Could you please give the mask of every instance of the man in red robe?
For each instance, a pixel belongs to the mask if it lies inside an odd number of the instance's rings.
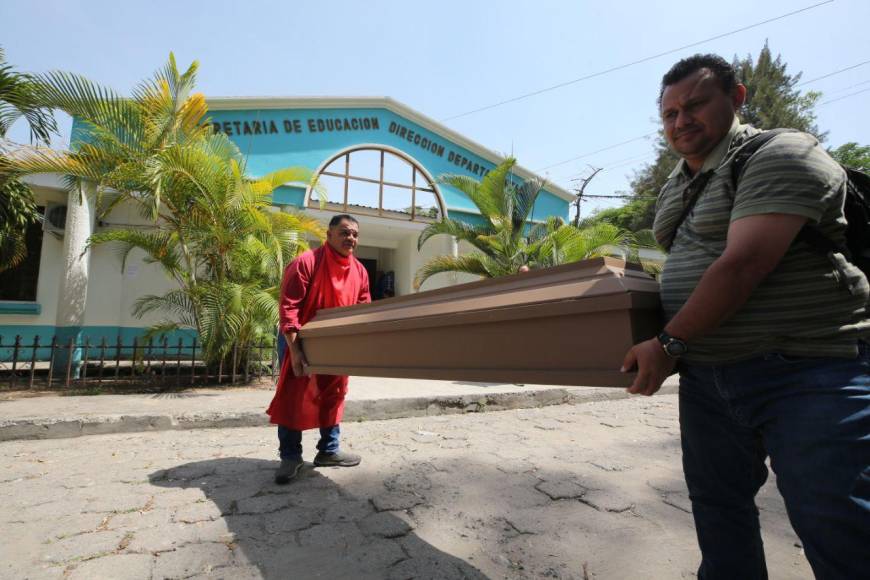
[[[371,301],[368,276],[364,266],[353,256],[358,240],[359,222],[349,214],[335,215],[329,223],[326,244],[314,250],[303,253],[287,267],[284,274],[279,304],[280,328],[289,347],[284,357],[276,392],[267,412],[272,423],[278,425],[279,449],[281,464],[275,475],[275,483],[286,484],[297,475],[302,466],[302,430],[319,428],[321,435],[313,465],[350,467],[360,464],[360,456],[339,450],[340,427],[348,381],[348,376],[320,375],[307,375],[307,364],[298,333],[319,309],[346,306]]]

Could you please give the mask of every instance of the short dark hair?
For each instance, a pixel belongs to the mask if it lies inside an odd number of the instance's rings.
[[[732,94],[738,83],[735,68],[719,55],[711,54],[696,54],[679,61],[663,76],[658,101],[660,107],[664,89],[682,80],[701,69],[708,69],[714,75],[723,91],[727,94]]]
[[[359,225],[358,220],[352,216],[348,214],[339,214],[332,217],[329,223],[329,228],[334,227],[340,225],[341,221],[346,220]]]

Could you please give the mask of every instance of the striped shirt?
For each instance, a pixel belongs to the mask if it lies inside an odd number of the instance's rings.
[[[708,157],[698,174],[715,171],[691,212],[677,230],[661,278],[661,295],[666,316],[670,321],[688,299],[706,270],[725,250],[729,223],[747,216],[772,213],[793,214],[808,218],[808,222],[840,245],[844,244],[845,220],[843,213],[846,188],[845,171],[826,154],[815,138],[805,133],[782,133],[763,146],[746,163],[735,190],[731,175],[731,163],[741,144],[760,131],[735,120],[728,134]],[[713,331],[689,343],[689,353],[683,358],[693,364],[719,364],[739,361],[765,353],[804,356],[857,357],[857,339],[870,337],[870,314],[867,309],[870,286],[863,273],[838,253],[826,257],[800,240],[793,243],[777,267],[760,284],[740,310]],[[658,194],[654,231],[660,244],[669,239],[687,201],[683,196],[692,179],[682,159]]]

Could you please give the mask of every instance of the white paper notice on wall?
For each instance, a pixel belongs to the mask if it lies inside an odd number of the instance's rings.
[[[139,266],[135,264],[127,265],[126,273],[127,278],[137,278],[139,271]]]

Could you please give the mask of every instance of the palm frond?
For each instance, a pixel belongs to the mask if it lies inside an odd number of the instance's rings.
[[[172,275],[176,274],[183,268],[178,253],[178,244],[177,239],[171,232],[157,231],[146,231],[126,229],[118,229],[92,234],[88,241],[85,252],[93,246],[109,243],[117,243],[122,271],[126,266],[126,262],[130,253],[135,249],[139,249],[146,253],[146,263],[159,263]]]
[[[40,101],[48,107],[61,110],[93,127],[100,127],[106,135],[112,135],[114,139],[134,149],[142,142],[144,135],[144,128],[139,110],[129,99],[124,99],[112,90],[96,84],[82,76],[65,72],[55,71],[33,77],[35,81],[34,89]]]
[[[169,291],[163,295],[155,295],[151,294],[140,297],[134,304],[132,314],[138,318],[140,318],[152,312],[161,311],[173,314],[180,319],[181,323],[189,326],[193,319],[196,305],[189,294],[182,289],[177,289]]]
[[[491,226],[473,226],[463,222],[449,218],[446,218],[440,221],[428,224],[421,233],[418,239],[418,250],[433,236],[441,234],[449,235],[477,246],[480,242],[481,238],[495,233]]]
[[[414,284],[415,289],[419,289],[426,280],[439,273],[454,272],[460,272],[488,278],[503,275],[507,272],[486,255],[475,253],[456,257],[452,256],[438,256],[431,259],[419,269],[415,277]]]
[[[540,194],[543,190],[545,186],[545,180],[534,178],[512,188],[512,200],[511,223],[513,232],[517,235],[522,235],[526,222],[530,219],[535,204]]]
[[[20,231],[13,231],[0,229],[0,272],[13,268],[21,264],[27,256],[27,248],[24,233]]]

